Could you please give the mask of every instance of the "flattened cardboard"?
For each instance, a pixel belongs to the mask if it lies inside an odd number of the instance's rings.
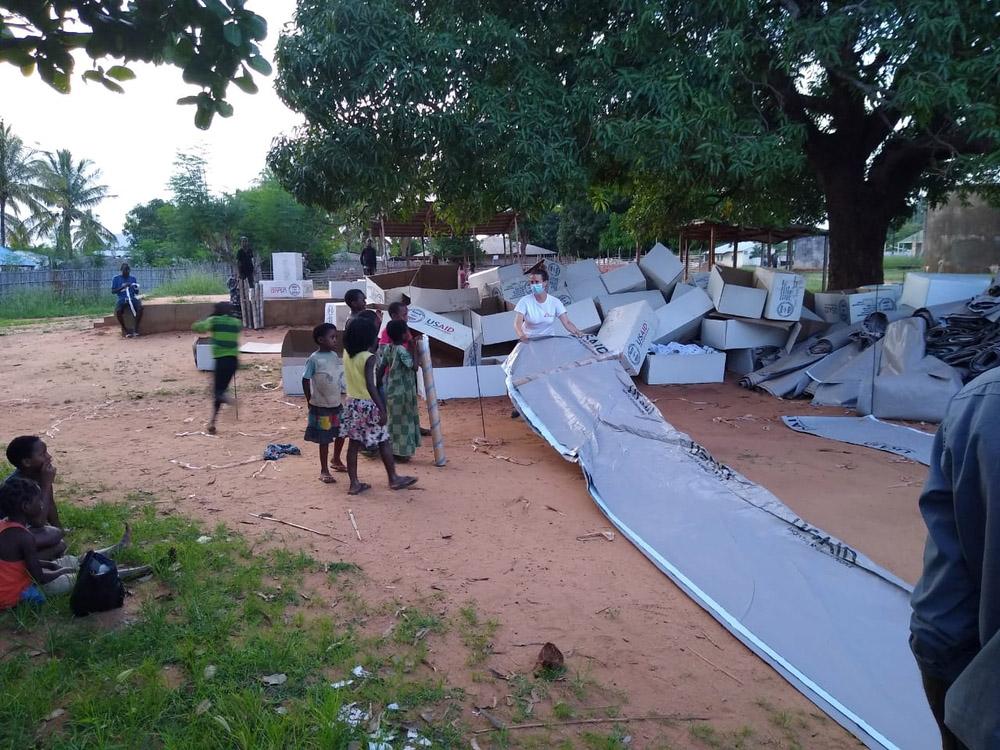
[[[314,292],[312,280],[292,281],[260,281],[259,286],[262,299],[295,299],[312,298]]]
[[[968,300],[984,292],[991,285],[992,279],[989,275],[908,272],[905,277],[902,294],[899,300],[899,305],[918,308]]]
[[[602,279],[609,294],[616,294],[646,290],[646,278],[636,263],[632,262],[603,274]]]
[[[477,289],[458,289],[458,267],[454,265],[423,265],[416,269],[409,269],[370,276],[366,280],[366,297],[370,302],[388,305],[396,301],[404,301],[404,296],[413,305],[438,313],[472,309],[479,306],[480,296]]]
[[[765,289],[767,293],[763,314],[764,319],[790,322],[800,320],[806,285],[804,277],[798,274],[760,268],[754,270],[754,279],[757,287]]]
[[[696,287],[689,287],[678,296],[675,290],[673,301],[656,310],[657,327],[653,343],[686,343],[694,340],[700,335],[702,318],[714,309],[712,301],[705,292]],[[686,285],[678,284],[676,289]]]
[[[642,301],[613,309],[605,319],[598,334],[599,341],[611,351],[617,353],[624,368],[630,375],[637,376],[650,346],[655,335],[656,319],[655,312],[647,302]]]
[[[767,296],[767,291],[754,287],[754,276],[752,272],[715,265],[712,270],[708,282],[708,293],[717,311],[722,314],[748,318],[761,318]]]
[[[630,292],[618,294],[610,294],[599,297],[596,301],[602,316],[606,318],[611,311],[616,308],[641,301],[645,301],[655,310],[664,306],[666,302],[660,290],[649,290],[651,291]]]
[[[568,318],[582,333],[595,333],[600,329],[602,320],[594,301],[588,298],[576,302],[566,307]],[[554,327],[557,334],[568,333],[560,320],[556,319]]]
[[[697,355],[663,354],[648,354],[642,367],[641,377],[644,382],[650,385],[710,383],[720,383],[724,381],[727,357],[725,353],[717,352]]]
[[[791,325],[776,322],[757,320],[741,320],[709,316],[702,321],[701,340],[703,345],[725,351],[736,349],[754,348],[766,346],[785,347],[790,339]]]
[[[659,289],[663,294],[665,298],[670,299],[674,288],[680,279],[683,271],[683,266],[678,257],[661,243],[656,243],[639,261],[639,268],[649,282],[649,288]]]
[[[275,281],[299,281],[303,279],[303,272],[304,268],[303,255],[300,253],[288,252],[278,252],[272,254],[271,258],[272,262],[272,276]]]

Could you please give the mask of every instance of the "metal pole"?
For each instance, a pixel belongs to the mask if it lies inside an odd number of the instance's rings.
[[[794,256],[794,245],[795,239],[790,237],[787,242],[786,253],[786,270],[791,270],[793,266]]]
[[[435,466],[442,467],[446,464],[445,450],[437,399],[428,337],[424,335],[418,339],[418,345],[424,382],[425,398],[429,416],[435,462]]]
[[[824,248],[822,274],[822,290],[827,292],[828,278],[829,248],[829,234],[824,235]]]

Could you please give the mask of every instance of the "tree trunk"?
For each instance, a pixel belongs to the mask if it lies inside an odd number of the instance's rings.
[[[877,205],[865,205],[850,199],[847,206],[838,206],[828,197],[827,201],[829,221],[830,262],[828,288],[833,290],[848,289],[870,284],[881,284],[884,279],[884,244],[890,221]]]
[[[6,209],[6,198],[0,198],[0,247],[7,247],[6,238],[6,217],[5,213]]]

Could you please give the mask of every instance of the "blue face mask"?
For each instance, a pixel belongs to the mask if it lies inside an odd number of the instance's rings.
[[[545,290],[545,286],[541,282],[536,284],[531,284],[531,289],[534,294],[542,294]]]

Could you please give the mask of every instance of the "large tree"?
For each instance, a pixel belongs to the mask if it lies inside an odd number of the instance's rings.
[[[93,209],[109,196],[108,187],[100,183],[101,173],[89,159],[75,160],[68,149],[44,154],[36,169],[38,206],[33,214],[31,230],[34,235],[53,239],[57,255],[67,259],[76,252],[92,248],[98,239],[106,244],[114,242],[114,234],[100,223],[93,214]]]
[[[181,67],[184,81],[201,89],[200,93],[180,99],[179,103],[196,105],[195,124],[207,129],[214,115],[231,116],[234,107],[225,99],[230,82],[250,94],[257,90],[251,71],[269,76],[271,68],[256,44],[267,36],[266,20],[247,9],[245,0],[27,0],[0,0],[0,61],[16,65],[28,76],[36,71],[44,81],[61,93],[69,92],[75,66],[74,51],[83,51],[94,63],[81,77],[100,83],[114,92],[123,91],[120,83],[136,77],[127,64],[133,60]],[[125,62],[105,68],[102,63],[107,58]]]
[[[35,208],[37,156],[33,150],[25,146],[21,138],[15,135],[10,127],[0,120],[0,246],[6,246],[8,242],[8,229],[13,228],[18,229],[23,235],[24,219],[22,211],[30,212]]]
[[[444,211],[471,218],[505,206],[535,213],[598,188],[650,187],[632,205],[701,204],[708,194],[719,204],[745,202],[754,217],[795,220],[812,214],[780,211],[788,193],[798,193],[808,208],[822,197],[831,228],[831,285],[845,287],[882,279],[881,253],[887,228],[922,190],[934,198],[961,183],[996,178],[1000,134],[1000,14],[985,0],[679,0],[670,4],[651,0],[506,1],[419,0],[299,0],[295,26],[280,39],[278,50],[278,91],[287,104],[307,117],[304,129],[275,143],[268,162],[296,197],[332,209],[362,201],[374,209],[389,209],[401,201],[435,197]]]

